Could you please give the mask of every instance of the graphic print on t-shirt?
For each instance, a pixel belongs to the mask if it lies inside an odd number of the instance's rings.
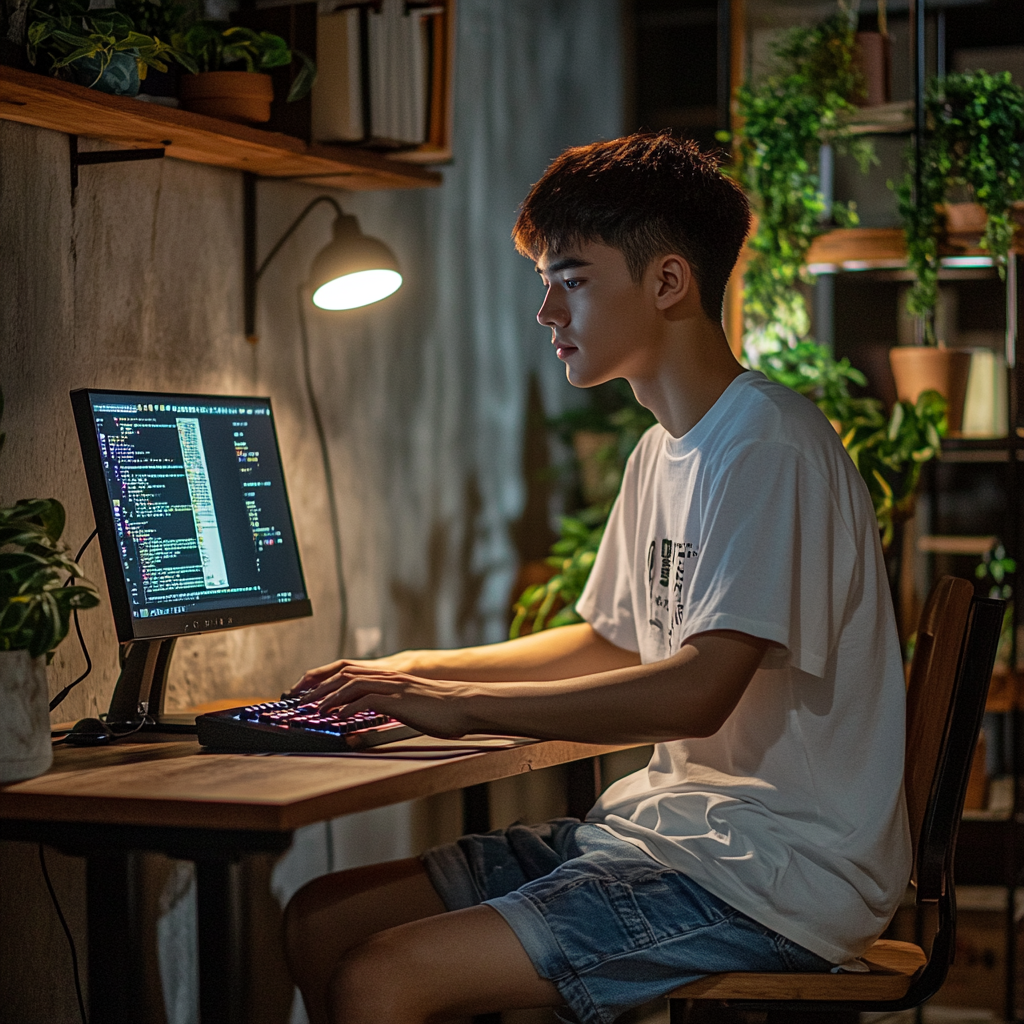
[[[648,623],[666,657],[674,653],[680,645],[679,632],[685,617],[686,560],[697,556],[698,549],[689,541],[679,542],[667,537],[651,539],[648,549],[647,565],[648,573]]]

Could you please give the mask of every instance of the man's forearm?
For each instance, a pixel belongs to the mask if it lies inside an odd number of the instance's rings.
[[[639,655],[616,646],[603,638],[586,622],[557,628],[499,643],[451,650],[405,651],[390,658],[400,670],[430,678],[486,682],[509,681],[545,681],[583,676],[640,664]]]
[[[711,735],[720,728],[743,694],[767,647],[765,642],[738,634],[719,633],[697,636],[672,658],[654,664],[629,666],[569,679],[535,682],[501,682],[478,688],[469,687],[456,699],[466,732],[494,732],[593,742],[644,743]]]

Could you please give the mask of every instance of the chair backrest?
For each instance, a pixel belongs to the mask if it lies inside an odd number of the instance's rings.
[[[937,581],[921,614],[907,694],[907,733],[905,787],[914,853],[914,876],[918,902],[936,902],[945,892],[974,748],[980,727],[1002,621],[1003,602],[974,598],[971,582],[946,575]]]

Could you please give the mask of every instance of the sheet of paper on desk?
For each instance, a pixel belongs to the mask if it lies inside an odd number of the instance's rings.
[[[486,750],[508,748],[537,742],[534,738],[474,734],[457,739],[445,739],[423,735],[381,745],[362,751],[351,751],[324,753],[308,752],[282,752],[262,754],[256,756],[367,757],[377,759],[386,758],[406,760],[428,760],[460,757]]]

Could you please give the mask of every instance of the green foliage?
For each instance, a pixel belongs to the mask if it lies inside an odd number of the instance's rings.
[[[864,171],[876,157],[868,140],[852,137],[847,124],[864,87],[854,63],[855,20],[841,2],[839,13],[817,26],[790,30],[775,48],[772,72],[762,81],[739,88],[738,178],[752,197],[758,228],[748,243],[752,255],[744,276],[745,349],[755,366],[761,354],[793,346],[808,333],[809,323],[806,305],[797,285],[806,279],[805,258],[814,237],[823,230],[822,219],[826,212],[818,168],[820,146],[830,143],[837,151],[852,153]],[[842,226],[854,226],[858,219],[853,205],[835,204],[831,213]]]
[[[915,403],[897,402],[888,415],[879,399],[851,396],[848,383],[864,386],[866,378],[845,359],[837,361],[828,350],[811,341],[802,341],[792,348],[762,359],[760,369],[770,378],[786,385],[813,400],[836,427],[847,451],[864,480],[870,493],[884,548],[891,544],[896,523],[911,513],[922,466],[937,455],[946,429],[946,401],[935,391],[924,392]]]
[[[986,213],[986,225],[981,246],[992,255],[1002,276],[1015,229],[1010,210],[1014,201],[1024,200],[1024,90],[1012,83],[1009,73],[991,75],[984,71],[958,73],[930,80],[925,97],[927,128],[919,143],[921,172],[920,195],[915,195],[913,171],[909,171],[896,187],[897,201],[908,245],[908,261],[917,279],[908,299],[908,312],[925,318],[927,341],[934,343],[933,313],[936,305],[940,238],[945,226],[939,205],[956,189],[968,188]]]
[[[618,379],[589,390],[587,406],[570,410],[549,421],[549,427],[569,446],[578,430],[606,434],[614,439],[595,455],[602,467],[602,499],[572,516],[562,517],[560,537],[552,546],[546,562],[555,572],[547,583],[528,586],[513,606],[514,617],[509,637],[581,621],[575,610],[575,605],[589,576],[614,498],[619,489],[626,461],[645,431],[657,421],[652,413],[637,402],[626,380]]]
[[[897,401],[887,417],[880,401],[866,398],[851,399],[845,414],[841,419],[843,444],[866,483],[872,500],[883,547],[888,548],[893,541],[895,524],[910,517],[923,465],[938,455],[943,435],[946,431],[946,400],[935,391],[924,391],[914,403]]]
[[[266,72],[289,65],[296,58],[302,65],[293,82],[287,98],[288,103],[301,98],[309,92],[316,79],[316,66],[303,52],[291,50],[283,38],[268,32],[260,32],[240,26],[231,26],[224,22],[203,20],[195,23],[183,35],[181,44],[202,71],[243,70],[250,72]]]
[[[510,639],[523,634],[583,621],[575,610],[575,603],[581,595],[592,568],[606,524],[610,505],[590,507],[573,517],[562,517],[560,539],[553,544],[546,563],[558,571],[545,583],[528,586],[513,607],[514,619],[509,632]]]
[[[852,366],[846,357],[837,361],[828,349],[810,340],[800,340],[791,348],[786,348],[774,353],[763,355],[758,368],[770,378],[813,400],[832,421],[842,421],[851,400],[848,388],[850,382],[862,387],[868,383],[862,372]]]
[[[127,53],[135,59],[140,79],[144,79],[149,67],[165,72],[171,59],[191,71],[196,67],[189,55],[171,43],[137,30],[131,18],[115,8],[90,10],[85,0],[31,0],[26,31],[26,54],[31,64],[35,66],[43,54],[48,58],[48,70],[57,74],[76,63],[91,61],[98,70],[93,85],[99,81],[117,53]]]
[[[202,3],[197,0],[185,0],[181,2],[174,0],[115,0],[116,9],[127,15],[139,32],[173,42],[175,38],[181,36],[198,20],[202,17]]]
[[[12,507],[0,509],[0,650],[26,650],[33,658],[46,654],[48,658],[67,634],[72,610],[95,607],[100,602],[95,587],[86,579],[60,540],[66,522],[63,506],[55,499],[20,500]],[[81,581],[65,587],[63,575]]]
[[[95,607],[100,601],[94,585],[83,577],[81,570],[60,540],[66,521],[65,510],[59,501],[52,499],[18,500],[13,507],[0,508],[0,651],[27,650],[32,657],[46,655],[49,662],[53,651],[68,633],[70,616],[73,609]],[[0,391],[0,420],[4,410],[4,398]],[[0,432],[0,449],[6,437]],[[74,578],[81,582],[68,585]]]
[[[989,583],[988,597],[1006,601],[996,657],[996,666],[1006,667],[1010,665],[1013,643],[1014,612],[1013,597],[1013,587],[1007,580],[1007,576],[1016,572],[1016,561],[1008,556],[1002,543],[998,541],[993,549],[986,553],[975,568],[975,575],[978,580]]]

